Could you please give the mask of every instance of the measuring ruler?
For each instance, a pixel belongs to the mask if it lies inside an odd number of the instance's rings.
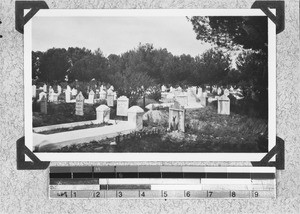
[[[276,171],[275,167],[214,167],[178,166],[81,166],[79,167],[50,167],[50,174],[49,195],[51,199],[66,198],[92,198],[96,199],[115,198],[133,198],[148,199],[152,198],[159,199],[175,199],[220,198],[229,198],[233,199],[240,198],[276,198]]]

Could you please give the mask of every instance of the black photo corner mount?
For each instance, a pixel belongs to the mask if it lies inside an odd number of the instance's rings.
[[[263,166],[276,167],[277,170],[284,170],[285,166],[285,151],[284,140],[278,137],[276,137],[276,144],[260,161],[256,162],[251,162],[252,166],[259,167],[259,166]],[[273,161],[269,162],[272,157],[275,156],[276,154],[275,161]]]
[[[43,170],[48,168],[50,164],[50,162],[44,162],[42,161],[26,147],[25,142],[25,137],[21,137],[23,138],[18,139],[16,143],[17,159],[17,169],[20,170]],[[25,155],[26,155],[33,161],[25,161]]]
[[[49,9],[49,8],[45,1],[16,1],[15,4],[15,29],[22,34],[24,33],[24,25],[41,9]],[[24,9],[30,9],[30,10],[24,17]]]
[[[278,34],[282,32],[285,28],[285,2],[283,1],[255,1],[251,7],[251,8],[255,9],[253,8],[261,9],[267,16],[269,18],[275,23],[276,27],[276,34]],[[273,14],[269,9],[269,8],[274,9],[276,9],[276,15]]]

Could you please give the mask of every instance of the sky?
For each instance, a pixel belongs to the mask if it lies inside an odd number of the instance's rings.
[[[194,57],[201,54],[212,46],[209,44],[202,44],[202,42],[196,39],[196,35],[191,24],[184,16],[180,17],[135,17],[130,17],[34,17],[32,20],[32,51],[45,51],[51,48],[85,47],[93,51],[100,47],[105,57],[113,53],[118,55],[135,48],[140,44],[148,43],[153,44],[154,48],[165,48],[174,55],[189,54]]]

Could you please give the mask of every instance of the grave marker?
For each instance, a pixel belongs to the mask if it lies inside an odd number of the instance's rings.
[[[172,131],[178,130],[184,132],[185,130],[185,111],[184,107],[182,107],[176,100],[173,105],[169,108],[169,129]]]
[[[94,98],[95,94],[93,90],[92,90],[89,92],[88,103],[92,103],[93,105],[94,101]]]
[[[96,117],[99,122],[100,120],[100,123],[108,122],[110,118],[110,108],[108,106],[104,105],[100,105],[100,106],[96,108],[96,113],[97,117]]]
[[[66,103],[70,103],[71,101],[71,92],[70,88],[67,87],[67,90],[65,92],[65,101]]]
[[[100,90],[100,100],[105,100],[106,99],[106,95],[107,95],[106,91],[102,90],[101,92]]]
[[[47,92],[47,85],[45,83],[43,86],[43,91],[46,92]]]
[[[58,95],[60,95],[62,91],[62,89],[60,85],[57,86]]]
[[[228,97],[230,93],[228,89],[227,88],[224,90],[224,94],[227,98]]]
[[[230,115],[230,100],[226,95],[222,95],[224,96],[218,97],[218,114],[226,115]]]
[[[114,92],[113,91],[109,89],[107,93],[107,105],[112,107],[114,104]]]
[[[217,93],[219,96],[222,92],[222,89],[219,87],[218,86]]]
[[[41,101],[44,96],[46,99],[47,95],[43,90],[40,94],[39,92],[39,100],[37,101]]]
[[[42,96],[40,103],[40,112],[44,114],[47,114],[47,101],[46,96]],[[43,91],[42,93],[44,93]]]
[[[176,96],[176,101],[182,106],[187,106],[188,104],[188,96],[184,94],[181,94]]]
[[[118,98],[117,101],[117,115],[120,116],[127,116],[129,104],[129,100],[126,96],[122,96]]]
[[[75,114],[78,115],[82,116],[84,115],[83,111],[84,105],[84,97],[81,92],[77,95],[76,99],[75,110],[76,108]]]
[[[136,126],[136,130],[140,130],[143,129],[143,118],[144,110],[138,106],[133,106],[128,109],[128,122],[131,122],[135,124]]]

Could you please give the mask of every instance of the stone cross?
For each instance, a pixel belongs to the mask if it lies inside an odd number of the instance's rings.
[[[75,107],[76,111],[75,109],[75,114],[78,115],[83,116],[84,114],[83,110],[84,108],[84,97],[81,92],[76,96],[76,102]]]
[[[176,100],[173,105],[169,108],[169,129],[172,131],[178,130],[184,132],[185,130],[185,111],[184,107],[182,107]]]
[[[117,115],[120,116],[127,116],[129,105],[129,100],[126,96],[122,96],[118,98],[117,101]]]

